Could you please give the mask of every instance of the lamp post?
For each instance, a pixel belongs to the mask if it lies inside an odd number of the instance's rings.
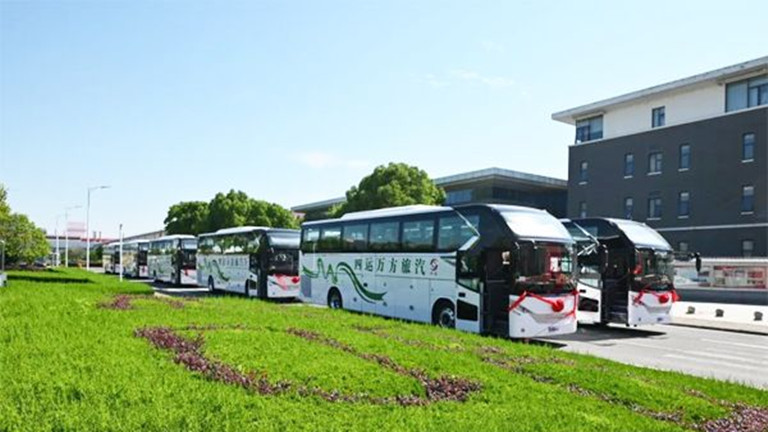
[[[91,192],[100,189],[106,189],[111,186],[102,185],[100,186],[93,186],[87,188],[87,197],[86,220],[86,270],[90,271],[90,220],[89,222]]]
[[[60,264],[60,256],[59,237],[58,228],[59,224],[59,220],[62,215],[56,215],[55,232],[55,262],[54,266],[59,268]]]
[[[123,225],[122,222],[119,226],[119,279],[122,283],[123,279]]]
[[[65,236],[65,268],[68,268],[68,258],[69,244],[68,219],[69,211],[74,209],[78,209],[83,207],[79,205],[74,206],[66,207],[64,212],[65,222],[65,228],[64,232]]]

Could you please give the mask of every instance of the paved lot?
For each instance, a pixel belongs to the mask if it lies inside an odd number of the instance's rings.
[[[678,287],[677,291],[680,296],[682,301],[708,303],[718,303],[735,304],[768,306],[768,289],[745,289],[725,288],[709,287],[705,288],[695,287]]]
[[[565,345],[561,348],[566,351],[589,354],[629,364],[681,372],[694,375],[738,382],[760,388],[768,389],[768,336],[745,334],[723,331],[663,325],[643,328],[580,326],[576,334],[549,338],[545,340]]]

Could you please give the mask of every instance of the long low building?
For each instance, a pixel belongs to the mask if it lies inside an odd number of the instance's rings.
[[[565,180],[494,167],[485,169],[447,176],[434,179],[435,183],[446,191],[446,205],[474,203],[493,203],[529,206],[546,210],[557,217],[565,217],[567,209],[567,181]],[[345,197],[340,197],[291,207],[292,212],[303,214],[307,220],[326,218],[331,207],[346,201]]]

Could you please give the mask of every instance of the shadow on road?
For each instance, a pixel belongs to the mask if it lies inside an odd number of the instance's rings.
[[[576,333],[565,335],[549,337],[547,340],[553,342],[589,342],[604,341],[620,339],[640,339],[657,336],[662,336],[667,333],[646,329],[631,328],[615,326],[606,326],[584,325],[579,324]]]

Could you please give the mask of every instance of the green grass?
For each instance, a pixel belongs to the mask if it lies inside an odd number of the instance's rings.
[[[117,294],[150,294],[147,286],[74,270],[55,272],[11,272],[10,287],[0,289],[0,430],[233,430],[465,430],[570,431],[683,430],[703,421],[730,415],[725,401],[768,407],[768,393],[740,385],[624,365],[592,357],[563,353],[554,349],[345,312],[294,305],[276,304],[227,296],[188,302],[180,310],[163,301],[136,299],[131,310],[115,310],[98,307]],[[350,353],[287,333],[288,328],[306,329],[349,345],[357,352],[385,355],[403,367],[425,370],[433,379],[447,374],[481,384],[466,402],[436,402],[423,406],[328,401],[292,390],[268,397],[243,388],[208,379],[173,362],[173,354],[154,348],[147,340],[133,336],[137,327],[168,326],[190,339],[202,332],[205,355],[243,371],[264,374],[270,382],[289,381],[295,385],[382,398],[409,395],[425,397],[425,390],[417,380]],[[184,329],[190,325],[217,324],[220,328],[202,331]],[[674,420],[658,420],[661,414],[673,415]]]

